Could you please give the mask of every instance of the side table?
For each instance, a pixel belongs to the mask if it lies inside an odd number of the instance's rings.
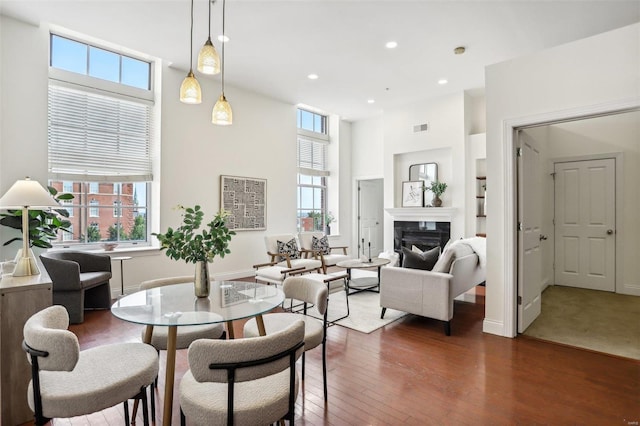
[[[390,260],[382,258],[374,258],[369,262],[364,262],[358,259],[347,260],[338,262],[337,266],[347,270],[348,280],[348,288],[349,294],[365,291],[379,292],[380,284],[380,268],[384,265],[390,263]],[[352,277],[352,269],[368,269],[370,268],[377,268],[377,274],[373,273],[371,277],[362,277],[356,278]]]
[[[123,264],[125,260],[129,260],[133,258],[130,256],[119,256],[117,257],[112,257],[111,260],[114,261],[118,261],[120,262],[121,282],[121,296],[124,295],[124,287],[123,268]]]

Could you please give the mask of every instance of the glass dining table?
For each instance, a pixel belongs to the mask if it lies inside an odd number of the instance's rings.
[[[260,334],[265,335],[262,313],[270,311],[284,301],[284,293],[275,286],[250,282],[230,281],[211,281],[209,297],[199,298],[194,295],[194,282],[163,286],[139,291],[121,298],[112,305],[111,311],[114,316],[125,321],[146,325],[144,339],[145,343],[150,343],[154,326],[168,326],[167,350],[163,418],[163,424],[170,425],[172,417],[173,395],[175,372],[177,328],[181,326],[209,324],[223,322],[227,324],[227,336],[234,339],[233,321],[246,318],[256,317]]]

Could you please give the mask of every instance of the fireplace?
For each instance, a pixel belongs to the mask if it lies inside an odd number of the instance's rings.
[[[420,221],[394,221],[394,250],[401,254],[401,247],[406,247],[410,250],[413,245],[424,251],[439,246],[443,248],[450,238],[450,222]]]

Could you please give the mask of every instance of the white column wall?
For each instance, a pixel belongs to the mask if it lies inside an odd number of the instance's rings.
[[[512,277],[506,275],[505,262],[514,262],[507,255],[506,246],[512,246],[514,242],[505,240],[505,228],[507,221],[505,203],[511,194],[505,194],[505,180],[514,178],[505,174],[505,121],[519,119],[526,121],[527,117],[624,101],[640,96],[640,23],[543,51],[539,53],[486,67],[487,142],[487,177],[493,188],[488,206],[487,221],[488,228],[487,247],[489,261],[487,266],[486,311],[483,331],[506,336],[515,336],[514,328],[506,329],[504,325],[512,321],[516,313],[507,310],[514,304],[507,299],[507,286],[515,286]]]

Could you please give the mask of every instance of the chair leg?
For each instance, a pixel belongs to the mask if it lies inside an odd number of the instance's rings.
[[[124,406],[124,410],[125,424],[126,426],[130,426],[130,420],[129,413],[128,400],[126,400],[123,402]]]
[[[302,379],[304,382],[305,374],[305,352],[303,352],[302,357]]]
[[[383,319],[386,312],[386,308],[384,306],[382,309],[380,318]]]
[[[183,411],[181,407],[180,408],[180,422],[181,426],[186,426],[186,418]]]
[[[145,426],[149,426],[149,417],[147,401],[147,387],[143,387],[141,391],[141,401],[143,405],[143,425]]]
[[[155,423],[155,391],[156,385],[155,387],[154,382],[152,382],[149,386],[150,390],[151,410],[151,417],[152,423]]]
[[[446,336],[450,336],[451,334],[451,332],[450,321],[445,321],[444,324],[444,329]]]
[[[327,370],[326,349],[326,340],[322,345],[322,349],[323,369],[323,373],[324,395],[324,399],[326,403],[328,400],[327,377]]]

